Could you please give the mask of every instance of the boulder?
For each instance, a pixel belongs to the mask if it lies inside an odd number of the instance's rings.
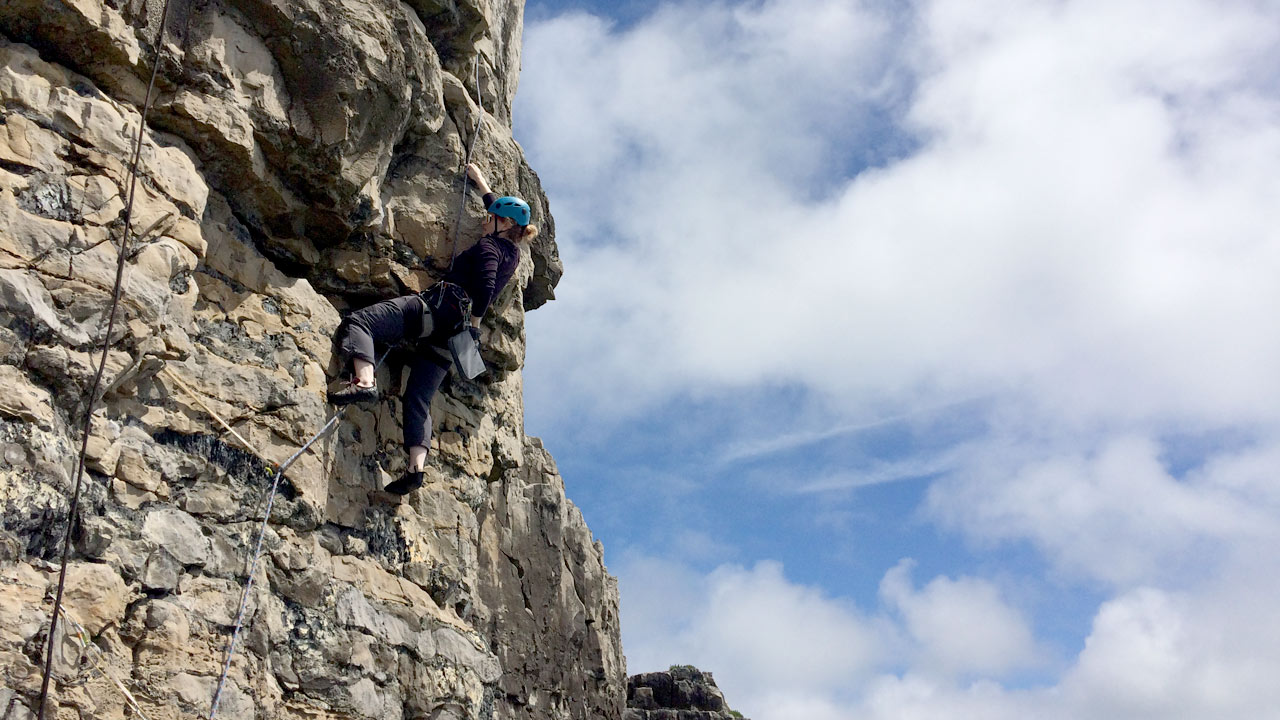
[[[164,507],[148,512],[142,526],[142,536],[154,544],[157,548],[162,549],[184,566],[197,566],[205,564],[209,558],[210,546],[209,541],[203,533],[200,523],[192,516],[176,508]]]

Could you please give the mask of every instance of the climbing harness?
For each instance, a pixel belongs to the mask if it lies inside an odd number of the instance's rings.
[[[58,583],[51,615],[47,649],[36,720],[44,720],[50,686],[58,623],[63,600],[69,561],[70,542],[82,488],[94,407],[100,389],[125,283],[124,273],[129,247],[138,170],[147,118],[152,105],[154,90],[162,55],[171,0],[165,0],[155,43],[155,54],[127,175],[128,189],[123,216],[124,220],[114,281],[101,354],[86,402],[81,443],[67,518],[67,528],[64,535]],[[280,482],[288,468],[342,419],[348,407],[344,406],[292,455],[271,470],[272,478],[239,606],[208,718],[214,720],[235,653],[262,551],[263,543]],[[200,399],[199,395],[166,368],[167,375],[253,454],[261,456],[249,442]],[[464,164],[469,164],[482,126],[484,110],[479,81],[479,58],[477,54],[474,75],[479,112]],[[95,667],[120,690],[132,711],[146,720],[134,697],[122,683],[109,673],[98,657],[92,657]],[[91,655],[96,648],[86,630],[67,614],[67,620],[74,632],[70,636]],[[461,207],[451,251],[450,271],[456,262],[458,238],[465,206],[468,180],[464,169]],[[375,363],[375,373],[387,356],[389,349]],[[465,327],[461,334],[470,335]],[[467,298],[466,311],[470,310]]]
[[[52,672],[52,663],[58,618],[65,587],[72,533],[77,513],[92,424],[92,415],[108,357],[118,309],[124,288],[124,272],[127,259],[137,181],[137,170],[140,159],[146,122],[152,101],[154,88],[160,64],[171,0],[165,0],[156,39],[153,65],[140,117],[133,155],[128,172],[128,191],[114,283],[101,355],[86,402],[81,444],[67,517],[67,526],[63,541],[58,583],[50,620],[49,641],[37,711],[37,720],[44,720]]]
[[[452,335],[463,329],[467,319],[471,317],[472,301],[468,294],[459,285],[441,280],[419,294],[420,299],[432,317],[433,327],[431,334],[444,333]]]
[[[349,406],[345,406],[291,456],[272,471],[272,483],[267,495],[267,500],[237,615],[228,644],[222,671],[216,688],[208,718],[215,719],[243,624],[274,499],[285,470],[313,444],[339,422]],[[441,281],[419,295],[427,310],[435,318],[444,317],[447,309],[450,317],[456,315],[459,319],[457,324],[464,324],[471,312],[471,300],[460,287],[452,283]],[[464,162],[462,201],[451,252],[449,271],[453,268],[457,255],[457,244],[465,205],[468,179],[465,172],[465,165],[470,163],[475,144],[482,126],[484,111],[479,82],[479,56],[477,55],[474,68],[476,95],[480,110]],[[455,360],[469,379],[475,377],[474,362],[481,360],[472,340],[473,357],[461,362],[455,351]],[[470,332],[464,327],[461,333],[453,333],[449,344],[459,335],[465,335],[471,340]],[[389,349],[375,363],[375,373],[387,356]],[[223,422],[224,427],[231,427]]]

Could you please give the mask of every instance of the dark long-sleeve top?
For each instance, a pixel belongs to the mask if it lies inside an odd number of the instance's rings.
[[[483,317],[493,301],[514,275],[520,259],[519,248],[510,240],[492,235],[482,237],[476,244],[459,254],[453,263],[453,267],[444,279],[463,288],[472,301],[472,315]],[[483,196],[484,207],[488,208],[497,198],[496,193],[488,193]]]

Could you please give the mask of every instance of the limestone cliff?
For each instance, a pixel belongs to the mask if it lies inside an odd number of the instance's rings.
[[[92,642],[87,652],[61,624],[50,717],[132,717],[123,693],[89,661],[94,658],[132,694],[150,719],[207,716],[260,518],[270,462],[280,462],[327,420],[323,389],[332,368],[330,338],[344,309],[426,286],[449,260],[462,191],[459,169],[484,104],[475,156],[494,186],[529,198],[543,233],[483,328],[489,373],[473,384],[453,377],[436,399],[428,485],[400,505],[371,501],[369,493],[403,469],[396,393],[372,408],[351,410],[339,428],[291,468],[273,510],[247,622],[218,718],[621,718],[627,680],[619,642],[617,587],[547,452],[522,430],[523,312],[549,300],[561,272],[546,200],[509,128],[518,74],[523,7],[517,0],[172,0],[152,109],[146,121],[123,302],[89,439],[88,474],[73,537],[73,558],[64,607]],[[129,159],[160,30],[161,0],[0,0],[0,506],[0,717],[23,718],[34,709],[82,419],[115,272]],[[380,371],[380,386],[398,389],[405,358],[394,352]],[[460,231],[464,246],[478,235],[479,204],[473,193]],[[254,448],[251,453],[212,417],[216,413]]]

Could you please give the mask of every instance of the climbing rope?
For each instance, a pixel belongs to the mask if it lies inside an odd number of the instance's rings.
[[[222,670],[214,694],[208,719],[213,720],[218,710],[222,693],[229,675],[231,665],[243,626],[249,598],[253,586],[265,536],[278,488],[285,471],[315,443],[339,422],[351,405],[346,405],[334,414],[318,431],[287,459],[272,470],[272,482],[267,494],[266,505],[259,528],[249,569],[236,617],[226,651]],[[391,351],[389,347],[377,361],[374,368],[375,374]],[[262,456],[255,449],[245,443],[255,455]],[[215,415],[229,430],[230,426]]]
[[[57,636],[57,628],[66,582],[72,533],[81,494],[93,413],[110,348],[119,306],[124,290],[124,272],[127,259],[137,181],[137,171],[143,144],[143,135],[151,106],[162,53],[171,0],[164,1],[155,47],[155,53],[128,172],[128,190],[117,264],[101,354],[87,399],[82,430],[82,439],[68,512],[67,528],[64,535],[58,583],[51,616],[48,645],[37,713],[37,720],[44,720],[52,674],[52,665]],[[275,498],[285,471],[315,443],[339,422],[347,411],[344,406],[292,455],[272,470],[272,480],[235,622],[228,644],[222,671],[212,701],[209,719],[213,720],[217,712],[241,631]],[[468,181],[464,165],[469,164],[482,126],[484,111],[479,82],[479,56],[476,57],[474,76],[479,113],[464,162],[462,201],[451,252],[450,271],[456,261],[458,240],[465,206]],[[245,439],[215,413],[173,373],[168,375],[253,453],[259,455]],[[103,672],[124,694],[134,712],[145,719],[129,691],[100,667]],[[87,632],[69,616],[78,643],[92,645]],[[388,355],[385,351],[375,366],[375,372]]]
[[[176,384],[195,400],[195,402],[237,439],[247,451],[254,452],[254,447],[229,424],[207,405],[196,391],[195,391],[183,381],[166,365],[162,371]]]
[[[101,650],[92,641],[91,636],[86,629],[75,620],[73,616],[63,607],[62,611],[73,632],[68,634],[80,648],[84,656],[89,658],[95,669],[105,678],[112,683],[121,694],[129,708],[142,720],[148,720],[134,696],[122,682],[110,672],[108,664]]]
[[[278,467],[273,473],[273,480],[267,498],[266,508],[259,531],[247,579],[243,591],[232,634],[229,640],[222,671],[212,701],[210,713],[208,717],[212,720],[217,712],[222,694],[242,627],[249,595],[252,588],[263,541],[282,473]],[[327,430],[330,424],[326,424],[322,431]],[[335,414],[335,418],[341,416],[340,412]]]
[[[448,271],[452,271],[457,255],[457,246],[466,206],[468,185],[469,178],[466,172],[466,166],[470,164],[474,148],[480,132],[484,116],[483,98],[480,91],[479,76],[479,66],[480,56],[478,52],[474,64],[474,78],[476,95],[479,111],[474,129],[467,150],[463,166],[463,184],[458,219],[455,225],[455,232],[451,252],[451,259]]]
[[[128,191],[114,283],[101,355],[86,402],[82,432],[82,440],[67,518],[67,526],[63,541],[58,584],[50,619],[49,644],[46,656],[37,713],[38,720],[44,720],[52,672],[52,665],[57,624],[65,587],[72,533],[77,513],[92,424],[92,416],[110,348],[119,304],[123,293],[125,268],[132,225],[132,215],[137,183],[137,169],[140,159],[147,117],[151,106],[154,88],[159,69],[171,0],[165,0],[156,39],[153,65],[140,117],[133,155],[128,172]]]

